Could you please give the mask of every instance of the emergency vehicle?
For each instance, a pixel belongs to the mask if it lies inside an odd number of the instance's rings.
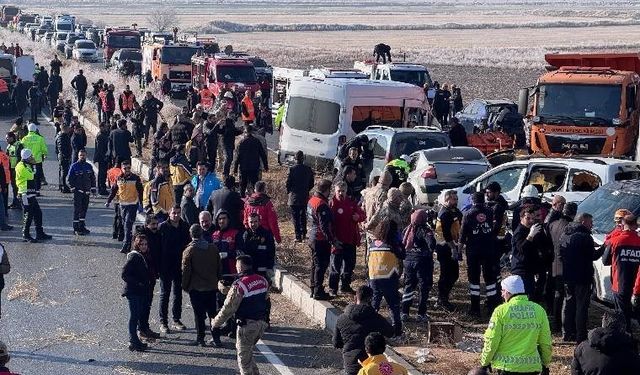
[[[429,73],[426,67],[420,64],[403,62],[391,62],[384,64],[379,64],[371,60],[365,61],[355,61],[354,68],[368,75],[373,80],[379,80],[403,82],[415,85],[422,88],[427,84],[430,88],[432,85],[432,81]]]
[[[123,48],[131,48],[140,49],[141,43],[141,35],[139,30],[137,30],[126,28],[106,28],[104,35],[104,56],[105,66],[107,66],[114,52]]]
[[[150,71],[154,80],[160,81],[165,74],[171,82],[171,92],[186,92],[190,85],[191,79],[191,59],[202,47],[195,44],[187,43],[154,43],[144,45],[142,52],[142,72]]]
[[[192,84],[194,88],[201,89],[207,88],[211,93],[214,98],[226,90],[235,90],[236,94],[244,93],[244,91],[249,90],[254,93],[260,90],[254,65],[246,59],[234,57],[224,54],[215,54],[213,55],[197,55],[192,57],[191,62],[191,66]]]

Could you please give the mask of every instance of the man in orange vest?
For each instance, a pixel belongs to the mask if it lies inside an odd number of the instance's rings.
[[[205,110],[211,109],[213,106],[213,95],[211,91],[205,85],[200,91],[200,95],[201,99],[200,103],[201,103]]]
[[[251,96],[251,90],[246,90],[243,98],[241,102],[241,107],[242,119],[246,125],[251,125],[255,120],[255,111],[253,102]]]
[[[136,97],[130,89],[130,87],[128,84],[125,89],[119,98],[119,107],[123,117],[128,117],[130,113],[134,111],[134,102],[136,102]]]

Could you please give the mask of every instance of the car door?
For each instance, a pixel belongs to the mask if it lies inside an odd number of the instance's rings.
[[[524,177],[527,167],[525,164],[517,164],[501,168],[497,168],[489,172],[476,182],[475,187],[475,191],[482,191],[492,182],[500,183],[502,194],[509,204],[515,203],[519,198],[520,192],[522,189]]]
[[[568,167],[559,164],[539,163],[531,163],[529,167],[523,187],[527,185],[534,185],[542,194],[542,198],[550,202],[555,194],[563,193],[566,189],[568,171]]]
[[[388,138],[385,134],[379,133],[371,133],[368,135],[373,147],[373,166],[371,176],[381,176],[384,168],[387,162],[387,155],[389,148],[390,143]]]

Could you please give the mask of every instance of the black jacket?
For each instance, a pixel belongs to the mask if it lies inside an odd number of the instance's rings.
[[[145,110],[146,119],[157,119],[158,113],[162,109],[164,104],[158,98],[153,97],[151,98],[146,98],[142,101],[141,106]]]
[[[464,214],[462,221],[460,243],[466,245],[467,252],[476,252],[492,256],[495,247],[494,244],[493,211],[483,205],[474,205],[471,209]]]
[[[560,249],[561,239],[568,224],[572,222],[571,218],[564,215],[550,224],[549,225],[548,233],[551,239],[553,245],[554,251],[554,258],[552,266],[552,277],[561,276],[563,272],[563,266],[560,253]]]
[[[237,173],[238,168],[242,171],[252,171],[259,170],[261,165],[263,165],[265,171],[268,171],[268,162],[266,153],[260,141],[254,136],[249,134],[243,139],[242,139],[238,145],[237,152],[234,162],[234,173]]]
[[[333,344],[335,348],[342,349],[343,357],[343,362],[345,373],[351,375],[356,375],[362,366],[357,361],[366,359],[367,355],[364,349],[364,344],[366,336],[373,332],[378,332],[387,337],[391,337],[394,333],[393,327],[387,320],[375,311],[371,305],[365,304],[354,304],[346,307],[345,311],[339,316],[336,325],[333,336]]]
[[[83,75],[78,74],[73,78],[71,82],[71,86],[80,93],[86,93],[87,89],[88,89],[88,85],[86,77]]]
[[[560,257],[560,261],[563,265],[563,281],[566,283],[591,284],[593,277],[593,261],[599,258],[603,254],[595,251],[594,246],[594,242],[591,236],[591,232],[588,228],[581,224],[572,222],[567,225],[563,234],[560,239],[559,253]]]
[[[183,121],[179,121],[172,126],[170,130],[170,134],[171,140],[173,145],[186,144],[191,137],[192,131],[193,131],[193,127],[191,122]]]
[[[87,142],[87,137],[83,130],[80,134],[75,132],[71,135],[71,139],[73,151],[76,157],[77,157],[77,153],[78,151],[86,148]]]
[[[130,143],[134,142],[133,136],[129,130],[123,129],[119,129],[112,130],[109,136],[109,154],[113,157],[118,157],[120,161],[132,158],[131,157],[131,150],[129,144]]]
[[[274,267],[275,263],[275,255],[276,249],[274,237],[270,231],[260,226],[255,232],[248,229],[243,233],[243,252],[252,257],[254,270],[258,272],[263,272]]]
[[[28,86],[23,82],[17,84],[16,85],[12,93],[12,99],[17,102],[20,103],[26,103],[28,94]]]
[[[543,242],[540,238],[544,236],[543,232],[539,234],[532,241],[526,240],[530,230],[523,225],[519,225],[513,234],[512,241],[511,273],[522,276],[527,275],[532,276],[540,270],[541,266],[540,247]]]
[[[123,289],[122,296],[143,296],[148,294],[149,284],[149,271],[148,266],[142,254],[132,251],[127,256],[127,260],[122,270],[121,276],[125,283]]]
[[[189,227],[193,224],[199,224],[198,214],[199,216],[199,211],[193,199],[183,195],[180,206],[181,206],[181,216],[182,220],[186,222]]]
[[[225,187],[221,189],[214,191],[210,198],[207,208],[208,211],[215,217],[217,213],[221,210],[227,211],[230,219],[230,227],[238,229],[243,228],[242,219],[244,204],[240,194],[236,191],[232,191]]]
[[[202,130],[204,137],[204,142],[206,146],[206,151],[207,159],[211,164],[217,157],[217,152],[219,132],[219,124],[207,121],[203,126]]]
[[[574,351],[574,356],[571,371],[571,375],[628,375],[637,374],[640,367],[640,358],[635,349],[635,345],[632,338],[625,333],[606,328],[596,328],[589,332],[588,339],[579,344]]]
[[[160,225],[159,230],[161,234],[161,249],[159,259],[159,274],[162,276],[176,276],[181,274],[181,269],[182,253],[190,241],[189,226],[184,220],[181,220],[176,228],[171,224],[170,220],[167,220]]]
[[[71,160],[72,158],[73,148],[72,150],[71,136],[67,133],[61,132],[56,136],[55,143],[55,150],[58,160]]]
[[[236,127],[232,119],[227,118],[224,125],[218,131],[222,136],[223,145],[233,148],[235,147],[235,139],[238,135],[242,134],[242,131]]]
[[[95,139],[94,160],[96,162],[108,162],[109,133],[107,130],[104,130],[99,132]]]
[[[454,146],[468,146],[467,134],[463,126],[461,125],[457,125],[452,127],[449,131],[449,136],[451,141],[451,145]]]
[[[314,185],[314,172],[310,167],[303,164],[297,164],[289,169],[289,173],[287,177],[286,186],[288,197],[288,206],[306,206],[309,199],[309,194]]]

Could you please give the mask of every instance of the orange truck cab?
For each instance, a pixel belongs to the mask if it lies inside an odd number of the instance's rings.
[[[137,30],[126,28],[106,28],[104,36],[104,56],[105,66],[108,66],[110,60],[114,53],[119,49],[128,48],[140,49],[141,43],[141,33]]]
[[[171,91],[177,93],[185,93],[191,84],[191,59],[203,47],[192,43],[154,43],[144,45],[142,55],[143,55],[142,68],[143,73],[150,70],[154,80],[160,81],[165,74],[171,83]]]
[[[215,55],[195,56],[191,59],[192,86],[200,90],[206,87],[212,96],[211,103],[222,93],[227,90],[235,89],[236,93],[244,93],[244,91],[249,90],[253,93],[260,90],[255,68],[252,62],[246,59],[233,57],[225,54],[213,54]],[[206,107],[210,102],[208,101],[201,104]]]
[[[549,156],[558,156],[570,154],[622,157],[634,157],[638,138],[640,102],[638,87],[640,83],[640,53],[626,53],[624,54],[548,54],[544,56],[550,71],[542,75],[530,95],[531,103],[521,94],[520,105],[528,109],[528,119],[530,127],[530,147],[532,152]]]

